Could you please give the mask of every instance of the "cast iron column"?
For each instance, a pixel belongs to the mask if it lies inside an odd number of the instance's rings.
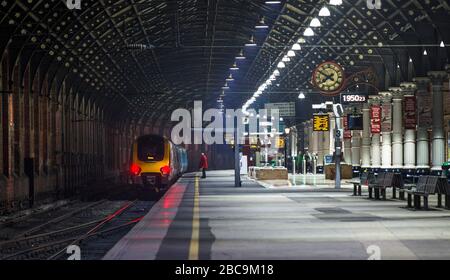
[[[433,130],[432,155],[432,171],[442,171],[442,165],[445,161],[445,139],[444,130],[443,91],[443,82],[448,76],[446,72],[442,71],[431,71],[427,73],[431,80],[432,86],[432,93],[433,99],[432,114],[433,118],[432,122]]]
[[[405,126],[404,145],[404,167],[408,169],[416,169],[416,129],[406,128]],[[401,86],[405,97],[409,98],[411,97],[415,97],[415,94],[417,87],[415,83],[402,83]],[[417,110],[415,107],[415,111]]]
[[[386,115],[386,107],[390,112],[391,106],[392,94],[389,92],[379,92],[382,97],[382,154],[382,168],[392,168],[392,158],[391,135],[391,118],[390,120],[392,114]]]

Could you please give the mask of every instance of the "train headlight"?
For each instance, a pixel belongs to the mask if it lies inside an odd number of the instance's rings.
[[[170,175],[171,171],[171,170],[170,166],[166,166],[168,165],[164,166],[160,169],[160,170],[162,174],[163,175],[167,176]]]
[[[130,168],[130,172],[134,175],[136,176],[140,175],[140,174],[142,170],[137,164],[132,164]]]

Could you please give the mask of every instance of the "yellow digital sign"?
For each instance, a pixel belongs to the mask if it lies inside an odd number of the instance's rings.
[[[285,147],[285,139],[281,137],[278,138],[278,139],[276,148],[280,149]]]
[[[315,114],[313,117],[313,130],[316,131],[329,131],[330,127],[330,118],[328,114]]]

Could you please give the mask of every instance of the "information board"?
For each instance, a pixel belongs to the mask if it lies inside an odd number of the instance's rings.
[[[327,114],[314,114],[313,119],[313,130],[317,132],[324,131],[329,131],[330,129],[330,116]]]

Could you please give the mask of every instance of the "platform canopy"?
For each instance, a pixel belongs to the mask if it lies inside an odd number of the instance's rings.
[[[371,67],[378,75],[380,88],[406,80],[412,70],[416,76],[425,75],[426,71],[442,68],[450,56],[449,48],[440,46],[450,44],[449,22],[450,6],[447,0],[420,1],[416,0],[382,1],[382,9],[369,9],[366,0],[343,1],[343,5],[330,5],[329,1],[305,0],[284,0],[278,5],[259,0],[81,0],[81,10],[68,10],[65,1],[47,0],[1,0],[0,5],[0,53],[9,55],[9,70],[19,63],[24,68],[29,66],[32,73],[39,69],[41,79],[46,76],[56,80],[60,86],[63,82],[75,92],[101,102],[110,109],[112,118],[144,121],[167,121],[175,108],[192,106],[194,100],[203,100],[206,107],[216,107],[223,103],[226,108],[239,108],[270,75],[295,42],[301,45],[269,93],[271,102],[282,102],[295,99],[301,90],[307,93],[312,89],[309,83],[313,68],[322,61],[333,60],[344,66],[346,72],[355,72]],[[312,27],[315,36],[304,36],[304,31],[315,17],[320,21],[320,27]],[[330,11],[330,16],[318,16],[324,6]],[[310,99],[321,95],[305,94]],[[232,78],[223,89],[231,73]],[[238,69],[230,70],[235,63]],[[239,59],[241,52],[246,59]],[[254,42],[257,46],[245,45]]]

